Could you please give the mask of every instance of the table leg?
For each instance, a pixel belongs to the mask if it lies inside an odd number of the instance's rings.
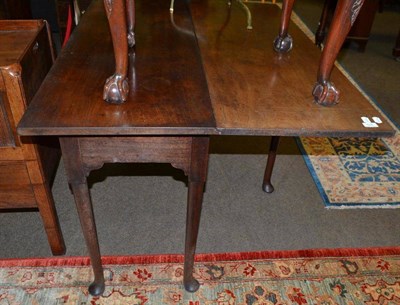
[[[127,18],[126,14],[125,1],[128,1],[130,5],[132,0],[104,0],[104,4],[106,11],[113,43],[116,68],[114,74],[106,80],[103,93],[103,99],[110,103],[114,103],[118,104],[126,101],[129,91],[129,86],[127,77],[128,63],[128,59]],[[133,15],[130,7],[128,11],[130,16]]]
[[[43,221],[48,240],[50,245],[51,249],[53,255],[61,255],[65,254],[66,249],[56,210],[54,204],[53,197],[50,188],[47,184],[41,184],[37,185],[33,185],[34,193],[38,204],[38,208]]]
[[[134,45],[135,47],[135,35],[134,31],[135,25],[135,0],[126,0],[127,20],[128,24],[127,22],[128,29],[127,30],[128,44],[131,49]]]
[[[78,138],[70,138],[60,138],[60,142],[62,150],[62,154],[68,180],[72,190],[74,197],[80,221],[83,233],[88,250],[94,274],[94,280],[89,287],[90,294],[96,296],[101,295],[104,291],[105,287],[103,270],[100,253],[91,199],[87,183],[87,178],[88,172],[85,171],[85,168],[81,158]]]
[[[71,183],[71,188],[74,195],[76,205],[83,233],[89,253],[94,274],[94,280],[89,287],[89,293],[94,296],[102,295],[105,289],[105,282],[98,241],[96,228],[91,200],[87,183],[86,182],[81,184]]]
[[[189,184],[187,210],[186,234],[185,243],[184,279],[184,287],[189,292],[193,292],[197,291],[199,287],[199,283],[193,276],[194,258],[198,234],[199,226],[202,204],[204,187],[206,179],[208,164],[209,137],[194,137],[192,144],[190,171],[188,176]]]
[[[330,77],[335,61],[343,43],[347,36],[351,27],[356,19],[363,4],[364,0],[339,0],[333,18],[330,30],[328,34],[326,43],[321,56],[318,74],[317,78],[317,82],[313,90],[313,94],[315,102],[321,105],[327,106],[336,105],[339,101],[339,92],[330,81]]]
[[[275,51],[279,52],[280,53],[285,53],[291,50],[293,43],[292,37],[288,34],[288,29],[291,15],[293,7],[295,0],[283,0],[283,5],[282,9],[281,22],[280,27],[279,34],[274,41],[273,46]]]
[[[327,40],[321,56],[317,78],[317,82],[315,85],[312,93],[314,97],[315,102],[321,105],[327,106],[336,105],[339,101],[339,92],[330,81],[330,77],[334,63],[346,37],[358,15],[365,0],[339,0],[332,21],[331,28],[328,34]],[[288,33],[288,29],[291,13],[293,8],[294,0],[283,0],[283,4],[280,29],[278,37],[274,40],[274,47],[275,51],[282,53],[288,52],[292,47],[292,39]]]
[[[280,138],[279,136],[273,136],[271,139],[270,147],[268,155],[267,163],[264,175],[264,178],[262,188],[266,193],[272,193],[274,190],[273,184],[272,186],[271,181],[272,172],[273,170],[277,152],[277,150]]]
[[[326,30],[328,23],[328,19],[333,11],[334,11],[336,4],[336,0],[325,0],[324,3],[322,12],[318,26],[315,36],[315,44],[320,47],[321,47],[326,35]]]

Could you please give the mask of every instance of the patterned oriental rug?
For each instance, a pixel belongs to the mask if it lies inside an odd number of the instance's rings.
[[[104,257],[106,281],[106,290],[102,297],[93,297],[88,294],[87,287],[93,277],[88,258],[80,257],[14,260],[0,260],[0,304],[20,305],[24,304],[35,305],[76,304],[81,305],[114,304],[128,304],[205,305],[209,304],[224,305],[307,305],[396,305],[400,304],[400,248],[341,249],[212,254],[197,255],[194,275],[201,283],[200,289],[195,293],[185,293],[182,283],[183,269],[183,256],[177,255],[114,257]]]
[[[298,139],[299,146],[303,153],[304,158],[327,208],[400,208],[400,134],[397,129],[396,137],[390,138],[375,139],[361,138],[302,138]]]

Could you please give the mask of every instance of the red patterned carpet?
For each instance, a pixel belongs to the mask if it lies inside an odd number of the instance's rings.
[[[362,305],[400,305],[400,247],[395,248],[336,249],[214,254],[197,255],[196,262],[195,275],[201,284],[199,291],[193,294],[185,292],[182,285],[183,265],[182,255],[174,255],[115,257],[104,257],[105,271],[107,289],[102,297],[93,297],[87,294],[87,285],[91,282],[92,274],[88,258],[76,257],[16,260],[0,260],[0,304],[77,304],[81,305],[112,304],[173,304],[196,305],[210,304],[225,305],[241,304],[252,305],[301,305],[305,304],[320,305]]]

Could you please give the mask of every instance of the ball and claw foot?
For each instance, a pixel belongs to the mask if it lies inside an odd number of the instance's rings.
[[[105,289],[105,285],[104,282],[100,283],[92,282],[94,283],[91,283],[88,289],[90,294],[93,296],[98,296],[102,295]]]
[[[200,285],[198,281],[192,277],[192,278],[188,280],[184,280],[184,286],[186,291],[191,292],[195,292],[199,289]]]
[[[292,48],[293,44],[293,40],[291,36],[290,35],[286,35],[288,36],[282,37],[280,36],[276,37],[273,43],[274,50],[277,52],[281,53],[285,53],[289,52]]]
[[[339,103],[339,91],[335,88],[334,84],[329,82],[330,81],[327,81],[323,83],[316,83],[315,85],[312,93],[314,97],[315,102],[320,105],[325,106],[331,106],[335,105]]]
[[[129,88],[128,79],[118,74],[114,74],[114,75],[108,78],[104,87],[103,95],[103,99],[108,102],[111,103],[116,104],[120,104],[126,101],[129,92]]]
[[[263,183],[262,188],[264,192],[268,193],[272,193],[274,190],[274,188],[272,184],[270,183]]]
[[[128,46],[131,48],[135,46],[135,33],[133,31],[129,31],[127,37],[128,42]]]

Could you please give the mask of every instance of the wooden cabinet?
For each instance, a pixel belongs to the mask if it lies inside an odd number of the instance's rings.
[[[0,210],[37,208],[40,212],[53,254],[57,255],[65,253],[65,247],[50,189],[50,185],[60,158],[60,152],[57,139],[50,137],[44,138],[18,137],[16,130],[16,126],[49,70],[54,60],[54,55],[47,23],[41,20],[19,21],[0,20]],[[29,232],[21,232],[21,234],[29,234]]]

